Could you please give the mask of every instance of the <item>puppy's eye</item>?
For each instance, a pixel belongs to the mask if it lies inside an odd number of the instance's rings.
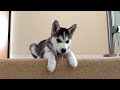
[[[57,39],[57,42],[59,43],[63,42],[59,39]]]
[[[69,40],[67,40],[66,43],[69,43]]]

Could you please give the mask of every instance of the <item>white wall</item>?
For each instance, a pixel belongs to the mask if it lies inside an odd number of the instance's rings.
[[[108,42],[107,29],[106,12],[104,11],[13,11],[12,14],[11,33],[11,55],[9,56],[14,57],[30,57],[31,55],[29,49],[30,44],[34,42],[35,43],[40,43],[38,42],[49,37],[50,35],[51,30],[51,26],[54,21],[54,20],[58,20],[61,26],[64,27],[68,28],[72,25],[76,23],[77,25],[77,29],[74,34],[72,43],[71,48],[75,54],[76,55],[91,55],[104,54],[108,53]]]

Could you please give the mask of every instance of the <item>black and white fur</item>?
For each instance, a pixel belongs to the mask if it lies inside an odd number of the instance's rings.
[[[67,59],[69,63],[70,66],[74,68],[77,67],[78,63],[74,54],[70,49],[71,40],[74,32],[76,29],[76,24],[75,24],[69,28],[68,29],[66,28],[60,27],[60,26],[57,20],[56,19],[52,25],[52,29],[51,36],[47,39],[42,41],[38,44],[33,43],[33,44],[30,45],[30,51],[33,57],[35,58],[39,57],[40,58],[44,58],[48,60],[48,64],[47,67],[50,72],[53,72],[55,70],[56,66],[56,61],[59,57],[61,58],[63,57]]]

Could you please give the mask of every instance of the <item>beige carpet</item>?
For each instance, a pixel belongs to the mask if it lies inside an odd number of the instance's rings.
[[[63,59],[57,62],[57,67],[55,71],[56,72],[50,73],[48,72],[46,66],[47,68],[47,60],[41,59],[16,59],[0,60],[0,79],[120,79],[120,57],[113,58],[103,57],[81,57],[77,58],[79,63],[77,68],[76,69],[72,69],[68,64],[67,60]]]

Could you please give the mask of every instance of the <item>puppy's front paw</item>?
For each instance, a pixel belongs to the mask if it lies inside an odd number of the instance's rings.
[[[55,65],[51,65],[53,64],[47,66],[49,72],[50,70],[51,74],[55,69],[56,68]]]
[[[69,65],[74,68],[76,68],[78,65],[78,63],[76,59],[70,59],[69,61]]]

